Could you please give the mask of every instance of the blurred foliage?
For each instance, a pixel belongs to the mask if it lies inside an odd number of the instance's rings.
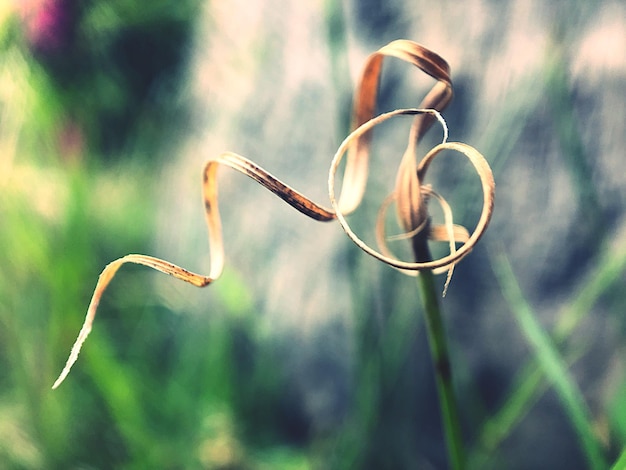
[[[86,153],[108,158],[124,154],[137,147],[152,158],[173,142],[158,138],[163,129],[184,122],[184,107],[177,89],[179,81],[184,75],[194,30],[194,22],[200,4],[198,0],[171,1],[165,0],[151,2],[149,8],[133,0],[93,1],[58,0],[20,2],[16,14],[4,30],[6,49],[18,47],[26,54],[28,71],[40,102],[37,107],[38,118],[32,123],[42,125],[44,134],[55,133],[69,145],[80,146]]]
[[[182,316],[142,269],[125,272],[102,306],[106,310],[92,339],[92,348],[83,355],[83,373],[60,393],[51,393],[50,384],[68,352],[67,347],[79,327],[95,276],[107,262],[123,253],[151,251],[159,167],[158,159],[168,153],[183,134],[186,108],[179,84],[184,77],[200,1],[153,1],[148,8],[136,1],[92,1],[50,0],[3,4],[0,13],[0,218],[0,427],[0,467],[22,469],[83,468],[303,468],[302,455],[285,445],[266,448],[267,436],[281,435],[282,421],[275,420],[280,376],[269,374],[258,365],[273,360],[257,354],[257,335],[251,328],[252,305],[235,273],[226,273],[216,299],[234,316]],[[242,445],[241,435],[260,445],[258,453]]]

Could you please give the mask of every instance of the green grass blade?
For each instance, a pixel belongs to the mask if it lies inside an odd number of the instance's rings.
[[[593,271],[585,280],[579,293],[574,301],[561,315],[556,326],[554,335],[557,342],[561,342],[567,339],[573,331],[580,323],[591,309],[601,295],[603,295],[618,280],[626,268],[626,245],[620,249],[609,246],[605,249],[598,264],[599,268]]]
[[[620,456],[610,469],[612,470],[625,470],[626,468],[626,447],[625,447],[622,452]]]
[[[481,432],[479,440],[481,444],[481,456],[473,456],[473,461],[482,461],[490,455],[511,432],[526,414],[528,410],[547,388],[543,375],[540,370],[537,360],[533,357],[519,372],[511,387],[512,393],[497,412],[486,421]],[[554,341],[560,346],[566,341],[575,329],[591,310],[600,297],[618,281],[626,268],[626,248],[617,251],[614,247],[608,246],[604,251],[598,263],[598,268],[593,270],[581,284],[582,287],[574,300],[562,311],[553,334]],[[574,354],[570,350],[566,357],[567,363],[571,365],[586,352],[584,348]]]
[[[518,375],[511,389],[515,391],[498,411],[484,424],[479,439],[482,448],[481,451],[485,452],[486,456],[494,452],[502,441],[509,435],[513,427],[521,421],[526,415],[532,406],[546,389],[542,374],[535,361],[530,361]]]
[[[498,447],[510,434],[515,427],[519,424],[542,395],[549,387],[537,359],[533,358],[527,362],[517,374],[510,389],[513,391],[498,411],[485,421],[478,439],[480,446],[472,457],[472,468],[484,468],[489,460],[493,457]],[[575,354],[567,354],[567,364],[571,365],[584,354],[584,350],[580,350]]]
[[[580,391],[570,376],[565,363],[549,335],[537,321],[531,307],[527,302],[516,279],[507,256],[502,253],[492,263],[503,294],[509,303],[522,332],[534,351],[539,365],[549,381],[554,387],[576,431],[591,469],[603,469],[607,467],[602,450],[593,432],[592,418]]]

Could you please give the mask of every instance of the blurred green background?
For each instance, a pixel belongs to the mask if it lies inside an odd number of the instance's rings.
[[[208,272],[209,258],[200,194],[201,172],[206,156],[229,150],[243,154],[318,201],[325,204],[328,164],[348,129],[352,88],[366,55],[397,37],[415,40],[438,52],[451,64],[456,97],[445,114],[452,138],[477,147],[492,164],[497,184],[496,213],[487,235],[475,252],[457,267],[448,296],[443,301],[470,468],[590,468],[584,449],[585,438],[596,442],[608,467],[626,446],[625,290],[626,138],[626,8],[621,1],[501,2],[404,1],[287,2],[279,8],[267,0],[223,2],[109,0],[0,0],[0,469],[195,469],[446,468],[446,458],[432,369],[415,282],[369,258],[346,240],[338,226],[310,222],[241,176],[223,170],[220,185],[227,263],[223,277],[203,291],[138,266],[123,267],[105,294],[93,330],[70,376],[56,392],[50,389],[79,330],[98,275],[107,263],[128,253],[153,254],[198,272]],[[376,208],[392,184],[407,129],[381,131],[365,204],[350,222],[371,242]],[[432,185],[452,203],[456,221],[473,226],[479,210],[479,185],[466,166],[445,158],[433,168]],[[386,66],[379,110],[416,106],[432,82],[393,60]]]

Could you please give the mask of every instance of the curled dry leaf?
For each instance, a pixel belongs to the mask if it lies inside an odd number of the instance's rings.
[[[467,157],[476,170],[481,180],[483,192],[483,207],[480,218],[474,231],[460,248],[448,255],[433,261],[417,262],[405,262],[376,251],[360,239],[350,228],[339,204],[336,200],[334,189],[334,179],[336,171],[347,149],[355,138],[379,124],[393,117],[407,114],[411,115],[429,113],[439,115],[435,111],[418,109],[401,109],[379,115],[357,129],[342,143],[331,164],[331,169],[329,177],[329,195],[338,220],[349,237],[364,251],[372,256],[389,265],[404,270],[421,270],[447,267],[459,261],[471,251],[486,229],[490,220],[493,209],[495,190],[495,182],[490,168],[484,157],[474,148],[466,144],[455,142],[444,142],[431,149],[417,167],[417,177],[422,180],[429,165],[435,157],[445,150],[453,150]],[[427,229],[430,225],[427,218],[422,220],[414,218],[416,222],[411,230],[423,227]],[[405,197],[397,191],[391,197],[397,199]],[[440,235],[442,229],[437,229],[433,234]],[[452,226],[451,233],[460,232]],[[426,234],[430,237],[430,231]]]
[[[361,249],[378,259],[406,273],[416,273],[420,270],[431,269],[437,272],[448,272],[448,283],[454,265],[469,253],[486,229],[492,213],[495,184],[489,165],[480,153],[466,144],[447,142],[447,126],[439,113],[452,98],[452,87],[448,65],[441,57],[419,44],[406,40],[397,40],[386,45],[368,57],[356,91],[353,113],[353,131],[342,143],[331,162],[328,184],[331,208],[322,207],[243,156],[228,152],[212,158],[207,162],[203,174],[203,196],[209,236],[211,265],[208,276],[193,273],[166,261],[145,255],[131,254],[118,259],[106,266],[98,280],[83,325],[65,366],[52,388],[57,388],[67,376],[91,330],[101,296],[119,268],[127,262],[144,265],[199,287],[208,285],[220,276],[224,265],[224,252],[218,204],[217,170],[221,166],[226,166],[245,174],[265,187],[303,214],[320,221],[331,221],[337,219],[346,233]],[[359,206],[367,184],[369,152],[374,128],[383,122],[401,116],[413,116],[413,123],[409,134],[408,145],[400,164],[394,193],[384,202],[381,211],[383,215],[388,205],[395,202],[400,223],[405,231],[403,237],[410,238],[425,236],[431,239],[449,242],[450,254],[437,260],[422,262],[405,262],[395,258],[385,244],[384,225],[380,216],[376,231],[381,253],[362,242],[350,228],[345,217]],[[446,201],[430,188],[421,184],[432,160],[444,150],[456,151],[469,159],[480,176],[483,190],[483,211],[475,229],[471,236],[466,229],[453,224],[451,211]],[[436,83],[417,108],[401,109],[376,115],[377,96],[383,61],[386,57],[394,57],[413,65],[435,79]],[[443,142],[434,148],[417,164],[415,158],[416,145],[436,120],[442,124],[444,131]],[[428,217],[427,202],[433,196],[443,207],[445,226],[431,225]],[[339,200],[335,195],[335,175],[340,164],[347,153],[346,163]],[[457,250],[455,243],[463,243]]]

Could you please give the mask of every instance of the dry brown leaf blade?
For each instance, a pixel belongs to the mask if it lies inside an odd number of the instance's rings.
[[[415,151],[414,145],[410,143],[402,159],[397,173],[395,195],[396,193],[396,211],[398,219],[405,232],[411,232],[426,223],[428,219],[427,204],[422,195],[421,186],[417,173],[417,166],[414,155]]]
[[[428,108],[441,111],[452,98],[452,88],[449,67],[445,60],[420,44],[407,40],[395,40],[367,57],[355,95],[352,128],[356,129],[375,116],[383,62],[386,57],[394,57],[409,63],[437,80],[435,85],[416,108]],[[344,213],[351,213],[360,204],[367,182],[369,154],[372,132],[368,131],[354,139],[348,153],[339,205]],[[416,116],[413,126],[412,135],[416,143],[435,121],[435,117],[426,114]]]
[[[227,166],[236,170],[255,180],[302,213],[319,221],[329,221],[335,218],[334,213],[317,204],[244,157],[233,153],[227,152],[209,160],[203,174],[203,194],[206,220],[208,228],[211,267],[209,275],[205,276],[191,272],[174,264],[156,257],[134,254],[127,255],[108,264],[99,276],[83,325],[71,350],[70,355],[61,373],[53,385],[53,389],[57,388],[64,380],[77,359],[81,349],[91,330],[101,297],[118,270],[123,264],[130,263],[143,265],[169,275],[198,287],[203,287],[211,283],[221,275],[224,264],[224,252],[221,223],[218,204],[218,195],[217,172],[219,165]]]
[[[486,161],[474,148],[456,143],[446,144],[447,128],[438,111],[444,108],[453,96],[448,64],[437,54],[412,41],[399,40],[386,45],[369,57],[357,89],[353,115],[354,131],[342,142],[331,163],[328,182],[332,208],[328,209],[316,203],[244,157],[230,151],[208,160],[203,173],[203,197],[209,237],[211,265],[208,276],[193,273],[167,261],[149,256],[133,254],[117,259],[106,266],[98,280],[83,325],[65,366],[52,388],[57,388],[67,376],[91,330],[101,297],[118,270],[125,263],[140,264],[170,275],[196,286],[205,287],[221,275],[224,264],[224,250],[218,202],[217,172],[220,165],[227,166],[253,179],[302,213],[318,221],[338,220],[350,238],[365,252],[398,269],[413,270],[426,269],[445,270],[466,255],[481,236],[489,221],[493,206],[493,177]],[[396,260],[385,250],[380,254],[365,244],[351,231],[344,216],[355,210],[361,202],[367,181],[369,150],[373,128],[386,120],[401,115],[414,116],[407,150],[401,164],[398,187],[406,199],[402,211],[410,226],[421,227],[420,220],[427,221],[420,185],[430,161],[443,149],[452,149],[466,155],[477,169],[483,185],[484,201],[483,213],[474,232],[469,236],[456,226],[446,223],[446,235],[451,242],[451,255],[429,263],[407,263]],[[401,109],[375,116],[379,83],[384,57],[395,57],[412,64],[438,81],[423,100],[420,108]],[[414,148],[426,131],[437,119],[444,125],[444,142],[429,152],[419,165],[415,164]],[[339,202],[334,198],[335,173],[346,152],[348,153]],[[454,253],[454,238],[464,238],[465,244]],[[432,233],[437,240],[442,238],[436,225]]]
[[[91,331],[94,319],[103,293],[108,286],[118,270],[123,264],[130,263],[144,265],[177,278],[198,287],[204,287],[213,281],[212,278],[194,273],[161,259],[144,255],[130,254],[113,261],[106,266],[100,275],[90,302],[84,322],[77,339],[72,347],[69,357],[62,371],[52,387],[52,389],[56,389],[66,378],[77,359],[83,344]]]

